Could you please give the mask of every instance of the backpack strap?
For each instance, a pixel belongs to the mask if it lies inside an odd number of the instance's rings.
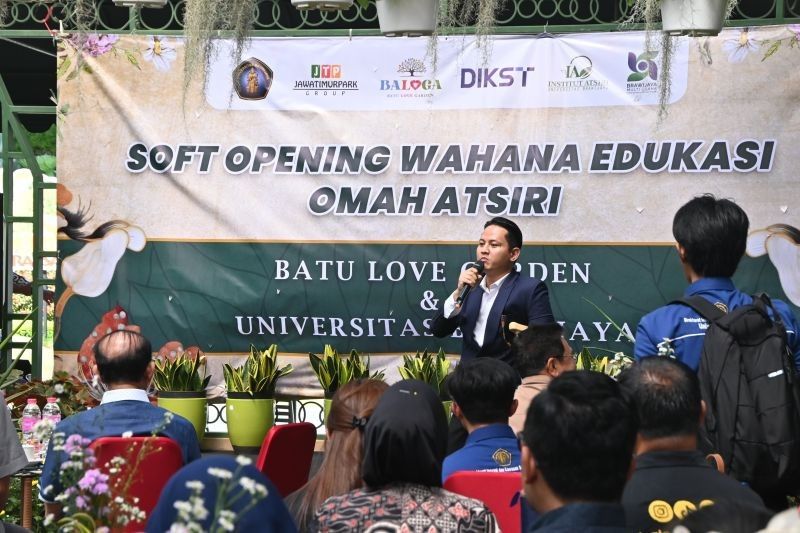
[[[706,456],[706,460],[709,464],[711,466],[721,473],[725,475],[725,465],[724,460],[720,454],[716,453],[711,453]]]
[[[706,299],[697,295],[693,295],[693,296],[681,298],[670,303],[677,303],[685,305],[693,309],[704,318],[710,322],[716,321],[716,320],[725,316],[725,313]]]

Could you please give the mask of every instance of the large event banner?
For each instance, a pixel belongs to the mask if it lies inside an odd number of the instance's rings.
[[[220,40],[216,60],[185,89],[183,41],[155,36],[91,36],[80,57],[68,45],[59,55],[59,206],[61,214],[57,365],[75,372],[96,335],[125,323],[138,325],[157,349],[169,341],[201,347],[215,368],[246,353],[250,344],[278,344],[281,355],[298,369],[286,379],[283,390],[312,394],[315,382],[306,357],[326,345],[371,354],[373,367],[392,367],[400,354],[441,347],[457,355],[460,338],[436,339],[426,332],[427,321],[454,287],[460,270],[475,259],[475,246],[484,222],[493,216],[512,217],[523,230],[525,242],[518,266],[522,274],[546,280],[555,314],[573,345],[632,352],[628,339],[643,314],[681,295],[686,283],[674,250],[671,223],[675,210],[695,195],[709,193],[734,199],[748,212],[753,233],[735,281],[746,291],[763,290],[800,306],[800,264],[796,150],[800,120],[800,49],[795,27],[729,29],[713,39],[679,39],[672,55],[669,116],[657,126],[658,87],[663,76],[658,53],[647,53],[642,32],[493,38],[488,60],[470,38],[439,38],[435,63],[426,39],[350,38],[255,38],[236,62],[227,41]]]

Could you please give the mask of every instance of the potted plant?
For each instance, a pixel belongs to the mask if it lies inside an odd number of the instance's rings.
[[[674,47],[674,38],[678,36],[689,36],[696,37],[717,35],[740,0],[628,0],[630,14],[625,23],[644,22],[646,35],[645,42],[645,56],[659,57],[658,99],[659,97],[658,124],[666,118],[671,90],[671,66]],[[655,46],[653,35],[661,21],[660,47]]]
[[[397,368],[402,378],[407,379],[415,379],[427,383],[436,391],[443,403],[446,415],[450,415],[452,401],[449,396],[444,385],[445,380],[450,372],[451,361],[446,358],[444,350],[441,347],[436,354],[430,353],[426,349],[422,353],[418,352],[414,355],[403,355],[403,365]]]
[[[274,397],[277,380],[293,371],[291,363],[279,368],[277,360],[277,345],[273,344],[261,351],[251,344],[250,353],[243,365],[237,368],[225,363],[223,370],[227,390],[226,415],[229,436],[231,443],[238,452],[248,452],[257,453],[265,435],[274,423]]]
[[[324,393],[324,417],[328,414],[332,397],[339,388],[348,382],[359,379],[384,379],[384,374],[381,370],[370,374],[370,362],[368,357],[366,363],[354,348],[347,357],[343,357],[330,345],[325,345],[322,355],[309,353],[309,357],[312,368],[319,381]]]
[[[206,371],[206,359],[199,351],[192,356],[191,351],[180,352],[174,359],[166,357],[156,361],[153,379],[153,384],[158,392],[158,405],[189,420],[195,429],[200,442],[204,436],[207,416],[206,389],[211,378]]]

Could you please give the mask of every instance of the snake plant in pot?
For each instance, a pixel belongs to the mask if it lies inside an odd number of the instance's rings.
[[[324,393],[324,414],[326,418],[330,408],[330,403],[333,396],[340,387],[349,382],[359,379],[371,379],[384,380],[384,374],[381,370],[370,374],[370,362],[368,357],[365,361],[354,348],[348,356],[342,356],[330,345],[325,345],[322,355],[309,353],[309,357],[312,368],[319,381]]]
[[[275,344],[261,350],[251,344],[250,353],[243,365],[235,367],[225,363],[223,369],[227,392],[226,411],[229,437],[234,449],[240,452],[257,452],[266,434],[274,423],[274,402],[275,390],[278,379],[290,373],[293,369],[291,364],[280,367],[277,360],[277,345]]]
[[[443,403],[446,414],[450,415],[452,402],[450,399],[445,386],[445,381],[450,371],[451,361],[446,358],[444,350],[441,347],[437,353],[428,352],[427,349],[422,352],[418,352],[414,355],[407,354],[403,356],[403,364],[397,369],[403,379],[413,379],[422,381],[428,384],[436,391]]]
[[[158,392],[158,405],[189,420],[193,425],[200,441],[204,438],[207,415],[206,390],[211,378],[206,371],[206,358],[199,352],[193,355],[188,352],[182,352],[173,358],[166,357],[155,361],[153,385]]]

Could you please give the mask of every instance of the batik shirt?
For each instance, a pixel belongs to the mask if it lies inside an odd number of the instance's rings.
[[[311,524],[310,531],[333,532],[400,531],[450,533],[491,533],[499,530],[494,516],[482,502],[447,491],[439,487],[430,487],[414,484],[396,484],[377,490],[357,489],[346,494],[329,498],[319,508]]]

